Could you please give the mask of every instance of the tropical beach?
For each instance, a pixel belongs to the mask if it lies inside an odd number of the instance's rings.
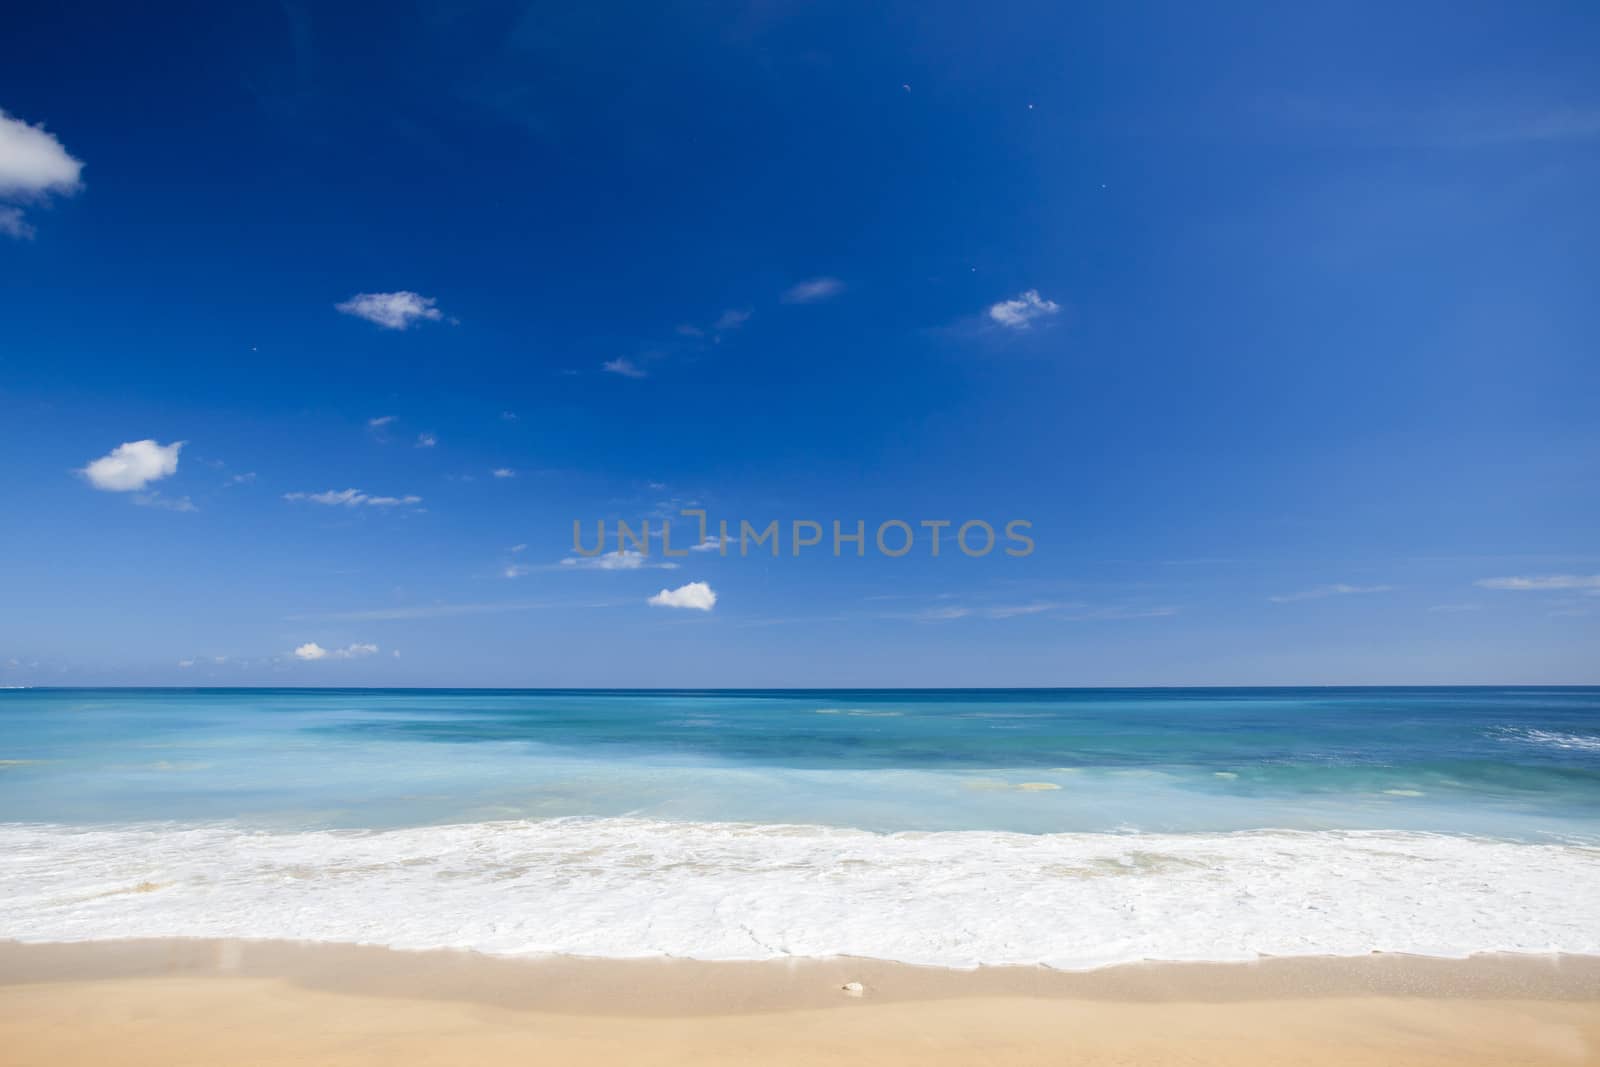
[[[0,52],[0,1064],[896,1064],[1600,1064],[1600,301],[1599,17],[1584,3],[1255,4],[717,0],[564,4],[538,0],[243,0],[221,5],[65,0],[6,12]]]
[[[1600,879],[1593,722],[1600,688],[1358,689],[621,692],[574,691],[26,690],[0,696],[0,742],[14,755],[0,781],[0,955],[0,1012],[8,1044],[36,1062],[93,1062],[131,1039],[150,1061],[205,1049],[262,1062],[436,1062],[582,1054],[605,1061],[938,1062],[1040,1062],[1068,1054],[1093,1062],[1584,1062],[1600,1049],[1600,903],[1572,888]]]

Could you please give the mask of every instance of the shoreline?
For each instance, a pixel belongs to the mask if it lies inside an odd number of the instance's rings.
[[[142,940],[29,944],[0,941],[0,1041],[10,1063],[51,1064],[210,1062],[392,1064],[567,1062],[681,1064],[751,1063],[1000,1064],[1084,1063],[1310,1065],[1582,1063],[1600,1060],[1600,956],[1487,955],[1458,960],[1396,955],[1272,958],[1253,963],[1146,963],[1070,972],[1038,967],[949,969],[846,958],[737,963],[668,959],[502,958],[461,950],[410,951],[355,945],[260,941]],[[842,987],[861,982],[860,996]]]
[[[1475,951],[1600,954],[1600,899],[1569,891],[1600,878],[1600,849],[1399,831],[1333,831],[1127,834],[960,831],[883,833],[824,826],[676,822],[635,817],[469,823],[354,832],[322,830],[263,833],[228,824],[148,825],[106,829],[0,824],[0,851],[25,859],[0,869],[0,930],[22,941],[187,937],[373,944],[413,950],[459,948],[500,956],[555,954],[612,959],[655,957],[735,960],[853,957],[962,968],[984,963],[1078,970],[1143,960],[1249,961],[1262,957],[1385,953],[1456,957]]]
[[[269,979],[317,989],[381,996],[424,996],[531,1010],[594,1014],[770,1012],[872,999],[878,1003],[976,997],[1022,997],[1134,1002],[1234,1003],[1266,999],[1401,997],[1594,1001],[1600,1007],[1600,955],[1483,953],[1457,958],[1375,952],[1360,956],[1278,956],[1249,961],[1144,961],[1065,971],[1042,965],[1008,965],[961,968],[845,956],[746,961],[662,957],[608,958],[566,955],[498,956],[467,949],[405,949],[341,942],[192,938],[144,938],[61,942],[0,941],[0,988],[66,982],[135,980],[156,977]],[[859,982],[864,990],[855,996],[842,987]]]

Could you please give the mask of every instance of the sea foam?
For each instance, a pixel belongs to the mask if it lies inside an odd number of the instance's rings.
[[[1247,960],[1263,955],[1362,954],[1376,950],[1457,957],[1483,951],[1600,953],[1600,895],[1573,890],[1600,883],[1600,849],[1578,844],[1509,842],[1462,836],[1380,831],[1258,831],[1212,834],[1019,834],[973,831],[886,834],[812,826],[668,822],[630,818],[573,818],[384,830],[264,832],[227,824],[168,824],[110,828],[0,824],[0,938],[42,942],[141,937],[271,938],[380,944],[403,948],[458,947],[505,955],[668,956],[726,960],[851,955],[937,965],[1040,964],[1074,970],[1133,960]]]

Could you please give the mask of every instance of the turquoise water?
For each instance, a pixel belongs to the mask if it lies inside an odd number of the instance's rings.
[[[1532,839],[1592,840],[1600,830],[1600,688],[1375,688],[1355,689],[709,691],[189,690],[38,689],[0,691],[0,821],[81,824],[223,820],[276,829],[383,828],[561,816],[632,816],[667,820],[813,824],[877,830],[995,830],[1031,833],[1228,831],[1260,828],[1425,830]]]
[[[0,692],[0,938],[46,941],[139,937],[274,938],[462,948],[494,953],[758,959],[849,954],[949,966],[1032,963],[1073,969],[1140,959],[1227,959],[1388,951],[1454,956],[1490,951],[1600,953],[1600,787],[1600,689],[1205,689],[1201,690],[674,692],[224,690],[37,690]]]

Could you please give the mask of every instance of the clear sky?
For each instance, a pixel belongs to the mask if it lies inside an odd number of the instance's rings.
[[[1600,682],[1600,12],[1591,4],[1108,5],[904,3],[484,4],[24,4],[5,15],[0,63],[0,684],[192,684],[727,686]],[[604,568],[573,554],[572,522],[654,521],[696,504],[716,520],[783,523],[783,553],[625,557]],[[924,521],[1030,522],[1031,555],[931,553]],[[913,551],[890,559],[871,541],[889,518],[914,527]],[[832,520],[867,526],[866,557],[831,554]],[[823,545],[790,554],[795,519],[823,523]]]

